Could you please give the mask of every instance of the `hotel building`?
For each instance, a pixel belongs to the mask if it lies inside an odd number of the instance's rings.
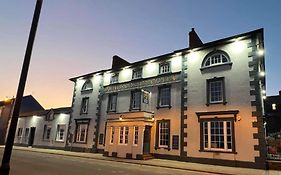
[[[265,89],[265,80],[264,47],[263,28],[253,31],[210,42],[204,44],[193,29],[189,34],[189,47],[159,56],[131,63],[117,56],[113,56],[111,68],[75,77],[70,79],[74,84],[74,90],[66,146],[66,150],[89,152],[101,152],[106,156],[137,159],[147,159],[153,157],[212,164],[257,168],[265,168],[266,160],[266,150],[263,119],[263,93]]]

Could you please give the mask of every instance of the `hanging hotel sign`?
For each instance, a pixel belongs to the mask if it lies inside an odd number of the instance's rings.
[[[109,85],[104,88],[104,92],[106,93],[110,93],[115,92],[128,90],[137,89],[154,86],[161,85],[169,83],[179,82],[180,80],[180,74],[173,74],[171,75],[164,76],[153,78],[151,78],[134,82],[130,82],[126,83]]]
[[[143,103],[148,104],[149,104],[149,100],[150,92],[145,90],[142,90],[143,96]]]

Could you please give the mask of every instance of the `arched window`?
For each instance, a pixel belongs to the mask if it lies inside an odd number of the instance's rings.
[[[220,65],[228,63],[230,63],[230,59],[227,53],[223,51],[219,50],[215,50],[217,51],[214,51],[208,54],[207,55],[204,59],[202,63],[202,68],[210,67],[213,66]]]
[[[93,89],[92,82],[89,80],[88,80],[83,84],[82,89],[82,91],[92,90]]]

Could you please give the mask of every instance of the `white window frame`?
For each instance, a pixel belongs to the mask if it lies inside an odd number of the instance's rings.
[[[111,128],[110,133],[111,133],[110,138],[110,144],[113,144],[114,142],[114,133],[115,135],[114,127],[109,127]]]
[[[110,80],[110,84],[113,84],[118,83],[118,79],[119,75],[118,73],[112,73],[111,76]]]
[[[171,104],[171,87],[169,86],[161,86],[163,87],[159,87],[159,107],[169,107]],[[166,102],[167,100],[168,104],[166,104]],[[165,94],[164,92],[165,89]],[[168,94],[167,92],[168,90]]]
[[[170,62],[162,62],[164,63],[160,63],[159,66],[159,74],[164,74],[172,72],[171,71],[171,67]]]
[[[92,90],[93,88],[92,82],[90,80],[86,80],[81,89],[81,91],[83,91]]]
[[[108,101],[109,99],[108,106],[108,111],[111,112],[116,112],[117,106],[117,96],[119,95],[115,94],[109,94],[108,99],[109,97]]]
[[[23,133],[23,128],[18,128],[17,135],[17,137],[21,138]]]
[[[168,148],[169,147],[169,143],[170,135],[169,130],[170,130],[168,121],[162,121],[158,123],[160,124],[159,125],[158,129],[159,128],[158,132],[159,136],[158,140],[159,146],[160,147],[164,148]],[[167,142],[167,144],[162,144],[163,142]],[[168,136],[167,140],[166,137],[164,136],[168,135]],[[162,132],[163,131],[165,132]],[[162,135],[163,134],[165,135]]]
[[[140,79],[142,78],[142,68],[137,68],[133,70],[132,77],[133,80]]]
[[[137,91],[132,91],[131,104],[131,109],[133,110],[137,110],[141,108],[141,91],[139,90]],[[139,95],[139,97],[136,96]]]
[[[233,150],[234,145],[233,144],[233,131],[232,122],[234,121],[227,120],[225,121],[214,120],[210,121],[203,121],[203,143],[203,148],[204,150],[213,151],[217,151],[232,152]],[[211,132],[211,122],[223,122],[223,133],[216,133],[212,135]],[[224,148],[216,148],[211,144],[215,142],[221,142],[224,144]],[[212,138],[220,138],[220,136],[223,136],[223,140],[217,139],[219,140],[211,140],[212,136],[214,137]],[[231,148],[228,148],[228,143],[232,144],[231,145]],[[227,123],[229,123],[230,128],[227,128]],[[230,129],[230,133],[227,133],[227,129]],[[230,137],[230,141],[226,139],[229,137]],[[206,141],[206,136],[209,139],[207,140]],[[207,126],[207,128],[204,127]],[[207,134],[206,132],[207,129]]]
[[[230,63],[230,61],[228,57],[228,56],[223,53],[221,52],[223,51],[219,51],[217,52],[212,54],[204,60],[203,64],[203,68],[211,67],[213,66],[220,65],[228,63]],[[208,66],[207,64],[208,61]]]
[[[87,139],[88,129],[88,123],[77,123],[76,139],[74,140],[78,143],[86,143]],[[83,128],[85,133],[84,135],[84,139],[81,139],[82,132]]]
[[[65,140],[65,136],[66,126],[65,124],[58,124],[57,126],[56,141],[64,142],[63,141]],[[63,132],[60,131],[63,129]],[[62,135],[62,139],[61,137]]]
[[[134,126],[134,137],[133,135],[134,140],[133,145],[138,145],[139,139],[138,141],[139,137],[139,127],[138,126]]]
[[[81,114],[87,114],[88,112],[89,101],[89,97],[84,97],[86,98],[82,98],[81,107]]]
[[[47,140],[46,141],[50,140],[51,136],[52,129],[51,125],[45,124],[44,127],[43,140]]]
[[[128,144],[129,127],[127,126],[122,126],[120,127],[119,128],[119,144],[126,145]]]
[[[223,97],[224,95],[223,80],[213,80],[209,82],[209,90],[208,88],[209,94],[209,103],[220,103],[224,101],[224,97]],[[219,89],[216,89],[216,91],[214,91],[213,92],[214,88],[213,86],[217,83],[219,82],[220,84],[219,91],[217,91]],[[220,100],[213,100],[214,94],[215,94],[218,93],[221,95],[217,97],[215,97],[219,99],[220,97]]]

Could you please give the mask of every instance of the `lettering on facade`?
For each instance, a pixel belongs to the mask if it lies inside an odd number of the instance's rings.
[[[180,81],[180,74],[174,74],[172,75],[171,75],[159,77],[143,80],[141,80],[137,82],[131,82],[119,84],[111,85],[105,87],[104,90],[105,93],[108,93],[122,91],[136,89],[147,87],[155,86],[170,83],[174,83]]]

